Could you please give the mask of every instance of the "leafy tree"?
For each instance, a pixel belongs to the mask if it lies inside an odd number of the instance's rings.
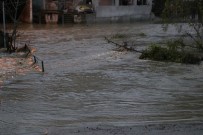
[[[165,0],[164,7],[161,16],[163,20],[163,24],[166,31],[169,25],[167,24],[172,24],[176,26],[177,26],[177,30],[180,32],[185,32],[185,36],[183,36],[179,39],[172,40],[167,42],[165,46],[161,46],[157,44],[151,45],[148,49],[144,50],[140,57],[142,59],[149,59],[159,61],[174,62],[190,64],[199,64],[203,58],[202,51],[203,53],[203,0]],[[191,39],[190,41],[194,41],[192,42],[186,43],[184,38]],[[185,25],[189,25],[189,29],[183,29]]]
[[[194,44],[190,47],[197,48],[203,51],[203,1],[201,0],[166,0],[165,5],[165,7],[162,14],[163,21],[166,27],[165,27],[166,29],[168,25],[166,24],[172,23],[179,27],[176,28],[180,28],[177,30],[182,30],[182,24],[179,23],[182,22],[183,22],[189,25],[189,27],[193,29],[195,31],[195,35],[190,32],[192,31],[185,31],[186,33],[186,37],[190,37],[194,42]]]

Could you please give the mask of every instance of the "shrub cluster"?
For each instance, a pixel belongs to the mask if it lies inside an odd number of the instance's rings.
[[[188,51],[184,51],[184,44],[181,43],[183,42],[176,41],[172,41],[174,42],[169,42],[168,41],[167,46],[163,47],[159,45],[151,45],[148,49],[144,50],[140,57],[140,59],[148,59],[157,61],[172,62],[182,63],[189,64],[200,64],[201,60],[201,58],[200,58],[196,55],[195,54]]]

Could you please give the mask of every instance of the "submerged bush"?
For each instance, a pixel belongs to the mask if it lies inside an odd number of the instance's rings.
[[[164,47],[157,45],[151,45],[148,49],[144,50],[140,57],[140,59],[148,59],[158,61],[173,62],[189,64],[200,64],[201,60],[198,56],[190,52],[186,51],[184,51],[184,46],[183,42],[176,40],[177,41],[172,41],[168,42],[166,47]]]
[[[128,36],[124,34],[120,34],[118,33],[112,36],[112,38],[116,39],[120,39],[125,38]]]
[[[143,33],[139,33],[138,36],[142,37],[146,37],[147,35],[146,34],[142,32]]]

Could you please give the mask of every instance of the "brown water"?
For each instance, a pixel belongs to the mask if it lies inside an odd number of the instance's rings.
[[[164,40],[172,37],[176,37],[182,35],[171,28],[166,32],[162,31],[161,25],[157,24],[101,24],[92,26],[80,25],[66,26],[44,25],[32,25],[22,26],[21,30],[23,35],[21,41],[30,41],[31,46],[37,48],[35,55],[44,60],[45,66],[45,73],[32,72],[32,73],[9,80],[5,84],[0,90],[0,134],[4,135],[9,134],[25,134],[36,135],[44,133],[45,129],[61,127],[59,128],[82,127],[89,125],[107,125],[122,126],[153,123],[188,122],[194,123],[203,122],[203,65],[188,65],[173,63],[167,63],[144,60],[139,60],[139,54],[131,52],[114,52],[115,46],[107,43],[104,39],[104,36],[109,36],[113,34],[120,33],[128,34],[130,38],[135,44],[137,49],[142,49],[151,43]],[[147,36],[138,36],[143,32]]]

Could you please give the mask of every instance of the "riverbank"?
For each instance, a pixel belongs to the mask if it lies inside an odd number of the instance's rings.
[[[32,59],[32,57],[30,56],[27,57],[26,54],[27,56],[26,52],[21,52],[11,53],[13,54],[6,53],[4,49],[0,49],[0,81],[0,88],[3,85],[4,81],[8,80],[9,79],[13,78],[18,75],[23,75],[27,73],[33,69],[32,64],[33,64]]]
[[[152,124],[128,126],[103,126],[99,126],[89,127],[87,126],[82,128],[62,129],[59,128],[55,129],[56,128],[45,129],[44,134],[47,135],[55,135],[55,134],[59,135],[63,135],[67,134],[72,135],[143,135],[141,134],[148,135],[201,135],[203,132],[203,123],[171,123],[169,124]]]

